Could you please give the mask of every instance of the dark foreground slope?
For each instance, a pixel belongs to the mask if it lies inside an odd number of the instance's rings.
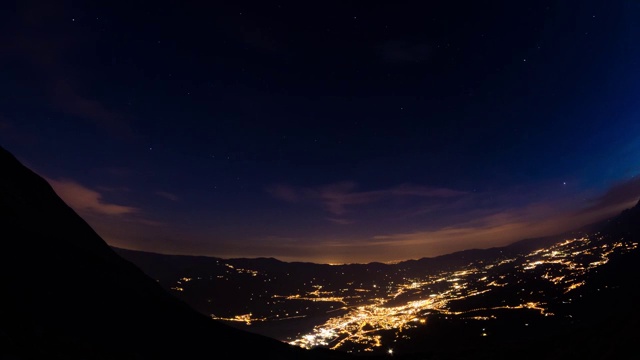
[[[0,147],[0,283],[2,287],[0,305],[0,359],[225,359],[229,358],[278,359],[344,359],[344,354],[322,350],[305,351],[266,337],[244,332],[214,321],[198,313],[166,292],[154,281],[132,264],[119,256],[69,207],[59,198],[45,180],[21,164],[7,151]]]

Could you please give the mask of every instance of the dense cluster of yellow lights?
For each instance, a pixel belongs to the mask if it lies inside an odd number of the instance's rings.
[[[605,243],[602,235],[594,234],[566,240],[548,247],[517,255],[501,256],[492,261],[471,261],[466,265],[455,269],[413,277],[408,276],[386,281],[378,280],[371,283],[356,283],[349,281],[339,286],[325,286],[316,277],[304,283],[305,289],[292,294],[265,294],[266,304],[327,304],[324,311],[327,315],[309,330],[287,340],[290,344],[305,348],[311,348],[319,346],[350,351],[355,348],[365,351],[379,351],[390,345],[383,343],[382,331],[395,333],[396,338],[408,338],[405,330],[421,326],[428,326],[430,315],[454,316],[480,321],[495,319],[499,311],[534,311],[543,316],[553,316],[548,303],[540,300],[542,291],[525,290],[526,278],[534,277],[545,280],[555,289],[565,294],[571,292],[585,284],[584,276],[594,269],[607,263],[614,252],[624,253],[637,248],[638,243],[621,240]],[[292,312],[284,309],[263,314],[244,313],[222,317],[211,315],[214,319],[247,324],[302,318],[311,319],[311,305],[303,306]],[[489,304],[473,309],[459,307],[467,299],[478,297],[508,286],[516,291],[514,295],[498,304]],[[249,269],[241,269],[228,264],[221,264],[233,273],[265,276],[265,281],[269,281],[265,274]],[[180,291],[193,279],[185,277],[179,280],[173,290]],[[484,330],[481,336],[489,336]]]
[[[476,267],[472,263],[467,268],[449,273],[442,273],[438,278],[421,281],[413,279],[405,284],[397,284],[394,290],[390,291],[387,298],[377,299],[368,305],[350,308],[346,314],[330,319],[323,324],[317,326],[310,332],[290,342],[290,344],[306,348],[321,346],[337,349],[348,343],[363,345],[366,352],[374,348],[384,346],[378,331],[394,329],[399,333],[408,328],[425,324],[427,315],[434,312],[451,315],[462,315],[466,312],[453,312],[447,306],[450,302],[465,299],[491,291],[491,287],[508,285],[494,280],[488,283],[486,275],[468,283],[468,278],[483,273],[492,268],[515,261],[517,259],[501,259],[492,264]],[[607,263],[609,257],[616,249],[628,251],[637,248],[637,243],[616,242],[612,245],[597,245],[598,234],[595,239],[585,237],[567,240],[548,248],[533,251],[524,258],[536,258],[535,262],[528,260],[521,266],[521,271],[530,271],[539,266],[554,264],[561,266],[565,275],[555,276],[548,273],[542,276],[554,284],[563,286],[566,294],[585,283],[576,279],[592,269]],[[387,302],[408,291],[419,289],[426,289],[432,284],[445,282],[450,284],[448,289],[428,296],[424,299],[413,301],[397,306],[386,306]],[[528,309],[537,311],[544,316],[553,315],[542,302],[527,301],[517,305],[507,306],[498,306],[473,310],[469,312],[503,309]],[[590,262],[585,266],[572,260],[583,254],[598,254],[599,260]],[[496,316],[470,316],[469,319],[488,320]]]

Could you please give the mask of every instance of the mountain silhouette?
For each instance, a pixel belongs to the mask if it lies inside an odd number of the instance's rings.
[[[20,163],[12,154],[0,147],[0,235],[2,249],[0,263],[0,283],[2,287],[0,313],[0,359],[232,359],[242,358],[265,359],[347,359],[347,354],[321,349],[311,351],[300,349],[267,337],[239,330],[204,316],[170,294],[137,267],[114,252],[86,222],[61,200],[44,179]]]
[[[490,321],[474,322],[462,317],[430,316],[426,326],[403,330],[402,334],[410,339],[401,344],[395,331],[381,332],[384,344],[393,344],[395,359],[623,359],[627,353],[636,351],[635,341],[640,335],[640,312],[636,304],[640,301],[640,247],[640,203],[612,218],[557,235],[520,241],[504,247],[467,250],[437,257],[405,261],[394,264],[354,264],[334,266],[310,263],[288,263],[269,258],[243,259],[224,259],[199,256],[168,255],[121,249],[114,250],[137,265],[166,288],[204,314],[228,311],[232,314],[242,314],[252,311],[257,316],[276,307],[271,306],[261,310],[261,302],[246,302],[255,293],[287,295],[305,293],[305,283],[311,279],[324,290],[341,289],[330,294],[350,295],[342,290],[353,287],[348,284],[402,282],[404,278],[419,279],[427,274],[437,274],[464,269],[468,263],[495,264],[496,259],[516,259],[477,276],[502,277],[510,286],[496,287],[487,293],[449,304],[448,310],[464,312],[469,309],[488,309],[507,301],[510,305],[521,303],[521,291],[547,294],[533,296],[546,303],[552,316],[542,316],[536,309],[484,311],[477,314],[497,314],[496,318]],[[534,258],[529,255],[543,248],[557,249],[556,245],[567,240],[589,238],[588,252],[578,252],[571,258],[575,265],[602,259],[596,250],[612,248],[621,244],[636,244],[634,250],[614,252],[607,256],[607,262],[579,276],[581,286],[569,293],[564,285],[557,288],[542,275],[556,267],[558,263],[545,265],[523,273],[523,263]],[[246,326],[241,322],[235,321],[238,327],[282,339],[300,330],[284,321],[258,322]],[[220,288],[230,284],[243,289],[232,293],[221,293]],[[294,299],[286,310],[290,313],[301,307]],[[479,336],[485,326],[490,329],[490,336]],[[185,277],[193,280],[180,283]],[[413,300],[400,298],[399,302]],[[304,314],[314,316],[311,310]],[[304,322],[296,325],[308,326]]]

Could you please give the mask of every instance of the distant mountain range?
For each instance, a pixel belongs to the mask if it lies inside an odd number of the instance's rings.
[[[608,358],[629,346],[624,341],[640,334],[636,325],[639,317],[634,302],[640,300],[640,281],[637,266],[640,262],[640,203],[611,219],[556,236],[522,240],[506,247],[468,250],[442,256],[387,264],[382,263],[335,265],[280,261],[272,258],[230,259],[196,256],[166,255],[120,249],[114,251],[136,264],[165,288],[200,312],[239,328],[301,346],[334,348],[353,353],[414,358],[574,358]]]
[[[637,350],[640,291],[640,204],[605,222],[554,237],[525,240],[506,247],[469,251],[393,264],[372,263],[334,266],[308,263],[285,263],[272,258],[236,259],[166,255],[111,248],[78,215],[59,198],[45,180],[21,164],[14,156],[0,147],[0,231],[2,242],[0,277],[2,287],[0,313],[0,359],[389,359],[619,359]]]
[[[45,180],[21,164],[12,154],[0,147],[0,237],[2,244],[0,267],[1,300],[0,313],[0,359],[7,359],[221,359],[345,359],[347,355],[334,351],[308,351],[259,335],[239,330],[196,312],[184,302],[170,294],[135,265],[119,256],[94,232],[88,224],[60,199]]]

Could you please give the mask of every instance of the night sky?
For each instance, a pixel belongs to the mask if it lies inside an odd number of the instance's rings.
[[[330,263],[389,261],[434,256],[464,249],[500,246],[524,238],[558,233],[610,216],[638,201],[640,190],[640,1],[356,1],[320,2],[255,1],[161,2],[118,1],[92,2],[38,1],[1,2],[0,24],[0,145],[44,178],[110,245],[153,252],[231,257],[274,257],[282,260]]]

